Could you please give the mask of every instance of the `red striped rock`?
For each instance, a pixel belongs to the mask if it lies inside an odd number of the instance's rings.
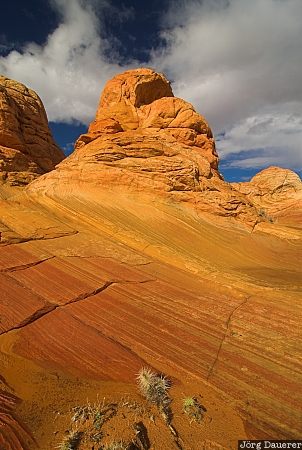
[[[92,256],[106,248],[106,241],[102,240],[99,246],[89,247],[91,257],[56,257],[34,265],[18,266],[9,273],[11,279],[45,302],[56,302],[54,310],[46,311],[17,330],[18,338],[13,347],[14,352],[41,365],[82,377],[132,383],[140,367],[150,365],[181,383],[189,379],[204,380],[220,389],[224,396],[234,401],[254,431],[250,436],[265,437],[294,438],[298,436],[301,411],[301,365],[299,359],[299,349],[302,344],[300,329],[298,261],[291,259],[286,272],[276,269],[282,265],[279,253],[273,254],[269,247],[280,245],[278,238],[271,240],[267,247],[260,236],[253,237],[253,249],[246,255],[239,241],[251,245],[250,237],[234,233],[231,240],[229,232],[221,233],[220,237],[212,233],[209,224],[202,230],[196,223],[200,238],[195,238],[191,248],[186,244],[193,240],[189,233],[185,242],[192,258],[194,253],[211,261],[208,245],[216,246],[216,257],[210,262],[219,261],[218,281],[209,273],[200,271],[204,263],[199,263],[199,270],[195,274],[189,269],[177,269],[177,259],[157,253],[155,262],[136,263],[133,256],[131,265],[113,259]],[[11,297],[15,311],[29,305],[28,299],[23,295]],[[183,246],[176,249],[174,242],[174,253],[188,262],[188,254]],[[228,261],[224,249],[217,244],[226,240],[228,235]],[[260,266],[260,259],[270,261],[270,271]],[[78,236],[58,238],[75,240],[72,252],[77,248]],[[179,234],[184,225],[180,223],[173,230]],[[166,246],[173,246],[165,233]],[[52,241],[52,252],[59,244]],[[247,267],[252,257],[253,267]],[[279,281],[279,288],[276,283],[276,275]],[[134,253],[129,246],[127,252]]]

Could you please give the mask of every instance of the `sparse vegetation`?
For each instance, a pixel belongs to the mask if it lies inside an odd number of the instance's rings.
[[[84,406],[77,406],[73,408],[74,414],[72,417],[72,422],[76,422],[81,421],[79,422],[84,422],[89,419],[89,417],[91,413],[91,409],[90,405],[86,405]]]
[[[152,403],[155,403],[160,410],[162,415],[164,419],[167,424],[171,423],[173,415],[170,405],[171,404],[171,400],[168,394],[168,391],[171,386],[171,382],[164,375],[155,373],[148,368],[142,368],[139,372],[137,378],[138,386],[140,391],[145,398]]]
[[[76,450],[78,447],[81,439],[82,433],[78,431],[69,431],[68,435],[66,436],[65,437],[59,446],[58,445],[59,450]]]
[[[206,408],[194,397],[187,397],[183,399],[183,411],[187,414],[190,419],[194,421],[199,422],[201,421],[206,411]]]
[[[162,406],[170,403],[171,401],[169,397],[167,392],[170,387],[171,383],[164,375],[160,375],[153,372],[147,368],[142,368],[139,372],[137,378],[138,384],[140,391],[145,398],[149,401],[156,404],[158,406]]]
[[[165,375],[155,372],[148,368],[142,368],[137,375],[137,382],[140,392],[146,400],[139,400],[138,395],[122,397],[115,402],[110,401],[105,398],[92,404],[88,402],[84,405],[78,405],[72,408],[70,427],[62,442],[56,447],[60,450],[78,450],[92,448],[96,450],[149,450],[153,444],[151,439],[155,429],[167,430],[171,439],[179,449],[183,449],[182,439],[173,421],[173,414],[171,406],[172,400],[168,393],[172,383]],[[191,421],[199,423],[202,419],[206,410],[195,397],[186,397],[183,401],[182,409]]]
[[[148,433],[138,418],[146,417],[148,415],[146,406],[139,403],[128,398],[123,398],[117,403],[110,402],[104,399],[93,404],[79,405],[73,407],[71,419],[71,430],[73,426],[77,431],[70,431],[69,433],[57,447],[60,450],[69,450],[80,449],[83,444],[85,449],[88,442],[95,448],[99,450],[109,450],[113,449],[122,450],[134,450],[140,448],[136,446],[135,442],[140,439],[143,440]],[[107,443],[108,437],[107,433],[103,428],[106,423],[111,421],[118,414],[126,419],[129,414],[128,425],[130,433],[129,441],[125,441],[116,439],[111,443]],[[139,429],[134,428],[140,423]],[[145,435],[143,432],[145,429]]]
[[[267,221],[271,223],[275,222],[274,221],[274,220],[271,216],[270,217],[267,213],[265,209],[262,208],[258,210],[258,213],[259,217],[260,217],[266,221]]]

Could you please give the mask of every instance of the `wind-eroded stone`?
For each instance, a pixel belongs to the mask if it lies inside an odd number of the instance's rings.
[[[20,83],[1,76],[0,77],[0,181],[6,181],[10,184],[15,185],[22,185],[28,183],[40,175],[50,171],[64,158],[64,154],[56,145],[49,130],[47,118],[43,105],[37,94]]]
[[[101,97],[95,120],[91,124],[87,134],[80,137],[76,145],[79,148],[97,138],[107,134],[134,131],[127,135],[127,139],[135,141],[138,133],[147,130],[154,135],[159,144],[166,140],[172,146],[175,141],[189,147],[194,147],[200,154],[200,158],[205,158],[215,171],[215,175],[219,176],[217,171],[218,165],[218,159],[215,149],[215,145],[211,131],[204,117],[197,113],[191,104],[181,99],[174,97],[170,84],[164,75],[157,73],[150,69],[137,69],[118,75],[107,83]],[[135,156],[145,158],[144,150]],[[191,148],[191,152],[194,159],[194,152]]]
[[[246,224],[253,225],[258,219],[257,212],[247,198],[224,181],[218,170],[218,156],[215,149],[215,142],[210,128],[204,117],[197,113],[191,104],[179,98],[174,97],[169,83],[164,76],[149,69],[136,69],[118,75],[108,82],[101,97],[95,120],[91,124],[87,133],[78,138],[73,154],[60,164],[55,171],[32,184],[30,188],[30,192],[62,190],[70,190],[76,181],[81,187],[81,194],[92,188],[118,190],[125,192],[149,194],[186,204],[198,211],[219,215],[238,218]]]

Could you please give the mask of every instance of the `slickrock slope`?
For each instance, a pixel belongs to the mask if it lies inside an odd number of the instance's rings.
[[[218,158],[212,133],[205,119],[195,111],[191,104],[181,99],[174,97],[169,83],[164,76],[149,69],[139,69],[122,73],[106,84],[95,119],[91,124],[87,134],[81,135],[76,144],[74,153],[59,165],[55,172],[41,178],[29,188],[33,192],[72,191],[75,179],[81,186],[82,191],[97,187],[134,193],[156,195],[177,203],[183,202],[198,211],[236,218],[252,227],[259,219],[257,212],[247,198],[223,181],[218,171]]]
[[[259,209],[261,215],[266,216],[280,223],[298,227],[302,227],[302,183],[300,178],[297,174],[290,170],[277,167],[270,167],[255,175],[249,182],[232,183],[233,186],[248,197]]]
[[[71,408],[105,397],[117,402],[129,395],[141,402],[135,386],[137,371],[145,365],[172,378],[172,424],[181,438],[181,449],[186,450],[237,448],[237,439],[266,438],[300,438],[302,417],[301,302],[302,232],[293,222],[294,213],[282,216],[280,209],[271,209],[274,197],[295,206],[297,218],[299,214],[299,180],[286,171],[293,188],[272,190],[270,182],[266,188],[264,171],[251,191],[237,192],[249,184],[231,186],[220,178],[213,138],[206,122],[188,103],[174,97],[166,78],[144,68],[117,76],[105,88],[96,117],[87,134],[79,138],[76,151],[53,171],[40,177],[23,190],[0,184],[0,286],[0,367],[5,395],[22,400],[6,413],[11,425],[3,429],[0,410],[0,443],[8,438],[16,443],[21,430],[27,430],[34,440],[23,448],[49,450],[57,447],[69,425]],[[171,432],[157,416],[155,422],[143,419],[153,448],[168,450],[179,448]],[[181,403],[184,396],[198,396],[207,411],[201,424],[191,423],[183,412]],[[130,425],[123,418],[109,434],[117,440]],[[264,199],[270,205],[269,215],[262,214]],[[258,204],[257,189],[266,193]],[[79,450],[91,448],[83,442]],[[19,449],[19,443],[6,448]]]
[[[48,124],[47,117],[42,103],[37,94],[20,83],[1,76],[0,77],[0,182],[5,181],[13,185],[23,185],[28,183],[40,175],[50,171],[64,158],[64,154],[57,146],[53,140]]]

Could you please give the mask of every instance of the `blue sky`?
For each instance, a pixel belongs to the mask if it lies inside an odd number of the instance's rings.
[[[293,169],[301,175],[302,163],[302,0],[151,0],[147,3],[140,0],[11,0],[1,6],[2,21],[0,35],[0,72],[33,88],[43,100],[55,139],[66,153],[70,153],[78,136],[86,130],[95,113],[100,93],[106,81],[117,73],[130,68],[146,66],[165,73],[172,82],[174,94],[192,103],[198,111],[206,117],[215,134],[220,161],[220,169],[227,180],[246,180],[258,171],[270,165],[277,165]]]

